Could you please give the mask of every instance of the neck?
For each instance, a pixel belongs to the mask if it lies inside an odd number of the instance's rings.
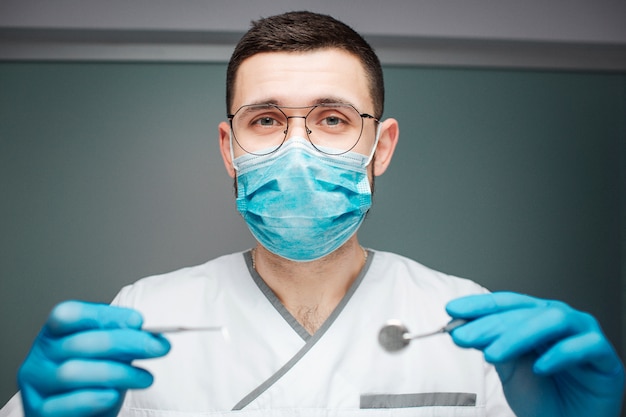
[[[300,323],[309,333],[313,334],[329,316],[344,296],[365,264],[366,252],[359,244],[356,235],[334,252],[321,259],[309,262],[295,262],[284,259],[268,251],[259,244],[253,251],[253,257],[255,268],[266,283],[274,292],[285,307]]]

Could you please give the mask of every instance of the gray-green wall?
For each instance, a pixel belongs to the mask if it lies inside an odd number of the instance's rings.
[[[120,287],[146,275],[168,271],[251,246],[253,242],[235,211],[231,179],[226,175],[218,152],[216,124],[224,118],[224,64],[9,63],[0,63],[0,316],[0,404],[15,391],[15,372],[52,305],[69,298],[108,302]],[[513,290],[566,301],[597,316],[613,342],[621,349],[624,258],[626,127],[626,74],[386,67],[387,116],[400,120],[401,138],[390,170],[376,181],[375,205],[360,234],[363,244],[377,249],[394,251],[451,274],[472,278],[492,290]]]

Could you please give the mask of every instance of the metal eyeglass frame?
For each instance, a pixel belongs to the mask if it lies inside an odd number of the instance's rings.
[[[228,113],[227,116],[231,128],[232,136],[235,140],[241,149],[250,154],[259,156],[268,155],[278,151],[286,141],[289,129],[289,119],[300,118],[304,119],[305,129],[307,135],[307,139],[318,152],[328,155],[342,155],[352,150],[359,143],[364,127],[364,123],[361,124],[361,128],[358,137],[352,146],[346,150],[338,153],[333,153],[325,152],[316,146],[314,142],[308,134],[312,133],[307,124],[307,118],[317,107],[327,107],[340,106],[353,108],[362,119],[373,119],[378,125],[381,121],[374,116],[367,113],[360,113],[353,104],[338,102],[330,102],[328,103],[322,103],[310,106],[280,106],[275,104],[269,103],[251,104],[243,105],[237,109],[234,113]],[[275,108],[285,116],[286,126],[283,135],[283,139],[277,147],[269,152],[264,153],[250,152],[238,141],[233,126],[233,118],[243,109],[249,107],[258,107],[265,106]],[[311,109],[303,116],[288,116],[282,109],[296,110]]]

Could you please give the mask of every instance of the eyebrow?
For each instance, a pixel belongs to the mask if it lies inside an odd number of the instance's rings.
[[[341,97],[335,96],[328,96],[324,97],[318,98],[306,104],[301,105],[293,107],[305,107],[312,106],[320,104],[339,103],[348,104],[356,106],[354,102],[353,104],[351,101]],[[268,98],[266,99],[259,100],[249,103],[244,104],[247,105],[275,105],[281,107],[292,107],[281,104],[281,100],[273,98]]]
[[[316,100],[315,104],[319,104],[338,103],[349,104],[354,106],[356,104],[351,102],[351,101],[344,98],[336,97],[325,97],[327,98],[323,98]]]
[[[250,114],[254,114],[255,112],[255,110],[253,110],[253,106],[263,107],[263,106],[267,105],[268,107],[274,103],[260,103],[258,104],[253,104],[248,107],[243,108],[242,113],[242,115]]]

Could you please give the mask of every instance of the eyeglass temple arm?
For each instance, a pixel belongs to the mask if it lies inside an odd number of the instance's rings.
[[[378,124],[381,121],[374,116],[367,113],[363,113],[358,115],[362,118],[366,118],[375,120]]]

